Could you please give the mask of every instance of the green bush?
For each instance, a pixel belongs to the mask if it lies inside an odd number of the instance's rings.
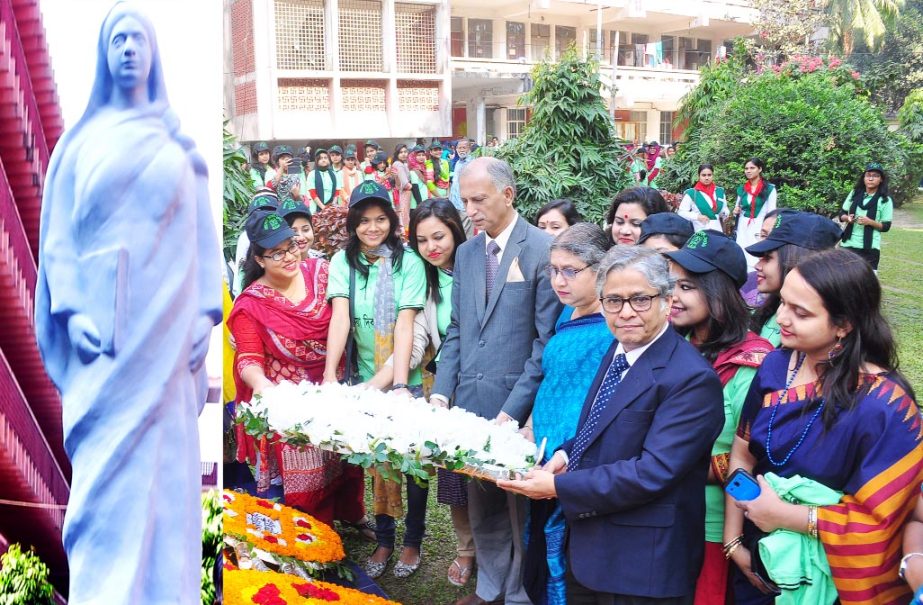
[[[534,87],[519,101],[532,107],[532,116],[521,137],[505,143],[497,155],[510,163],[517,180],[517,209],[530,220],[544,204],[553,199],[567,197],[573,199],[586,220],[601,223],[615,194],[632,183],[628,170],[627,157],[623,144],[615,135],[613,123],[601,96],[598,65],[591,61],[582,61],[572,48],[555,64],[544,63],[535,67],[533,73]]]
[[[49,575],[48,568],[32,550],[24,552],[19,544],[12,544],[6,553],[0,557],[0,605],[54,605],[54,590],[48,579]]]
[[[855,72],[835,58],[827,62],[815,57],[800,57],[766,72],[741,74],[734,94],[718,100],[706,109],[685,108],[692,116],[707,111],[706,119],[701,120],[685,145],[681,146],[668,183],[676,191],[689,186],[696,178],[695,167],[704,161],[715,165],[715,180],[727,188],[730,198],[736,198],[736,185],[743,181],[743,166],[749,157],[760,157],[766,164],[765,176],[779,188],[779,205],[829,214],[835,213],[868,162],[877,161],[883,164],[893,183],[892,196],[898,205],[907,198],[907,189],[899,184],[905,182],[913,147],[903,135],[890,132],[880,111],[869,102]]]
[[[249,173],[243,169],[247,159],[236,138],[228,130],[225,121],[223,139],[223,196],[224,200],[223,223],[223,239],[222,246],[225,259],[233,262],[239,234],[243,227],[249,202],[255,191]]]
[[[201,595],[202,605],[211,605],[215,602],[216,590],[213,573],[216,560],[219,556],[223,539],[222,528],[222,514],[223,510],[220,492],[216,489],[202,494],[202,521],[203,525],[202,542]]]

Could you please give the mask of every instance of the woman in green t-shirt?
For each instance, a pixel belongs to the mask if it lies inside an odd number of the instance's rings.
[[[715,230],[705,230],[695,234],[681,250],[666,253],[671,260],[671,273],[676,279],[671,310],[671,320],[674,328],[691,342],[714,368],[723,386],[723,405],[725,420],[722,430],[713,446],[705,493],[706,508],[705,523],[705,556],[696,587],[696,602],[719,605],[724,603],[728,584],[729,564],[722,547],[725,503],[723,487],[729,475],[729,457],[735,433],[749,388],[758,368],[767,354],[773,350],[772,344],[747,329],[749,310],[739,290],[746,280],[747,268],[744,253],[733,240]]]
[[[399,235],[400,225],[388,191],[374,181],[364,181],[352,191],[347,218],[348,241],[345,249],[336,253],[331,261],[327,298],[331,300],[333,311],[328,337],[324,382],[338,381],[338,370],[350,332],[351,316],[354,346],[357,353],[359,378],[367,385],[375,388],[422,395],[420,370],[410,370],[414,318],[426,301],[426,280],[422,261],[411,251],[405,250]],[[371,578],[377,578],[383,574],[393,553],[395,540],[395,518],[403,514],[400,482],[387,480],[373,470],[377,547],[364,567]],[[401,556],[402,568],[416,568],[419,564],[419,552],[423,537],[427,490],[408,479],[406,529],[404,538],[405,552]],[[386,368],[386,362],[393,354],[393,368]]]
[[[847,249],[865,259],[877,273],[880,258],[881,234],[890,229],[893,215],[893,203],[888,194],[888,179],[880,163],[869,163],[856,184],[853,191],[843,203],[839,219],[846,224],[843,234],[841,247]]]

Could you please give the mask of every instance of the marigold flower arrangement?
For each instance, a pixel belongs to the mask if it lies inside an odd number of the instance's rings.
[[[239,570],[226,566],[223,575],[223,602],[227,605],[318,605],[335,602],[341,605],[399,605],[393,601],[334,584],[318,581],[307,581],[297,577],[270,571]]]
[[[223,496],[224,511],[223,515],[224,533],[239,538],[266,552],[303,561],[322,563],[334,562],[343,559],[345,555],[340,537],[332,528],[301,511],[267,500],[253,497],[247,494],[225,490]]]

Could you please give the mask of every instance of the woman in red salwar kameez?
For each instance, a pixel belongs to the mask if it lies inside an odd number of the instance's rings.
[[[251,247],[244,265],[244,289],[235,302],[227,323],[236,343],[234,374],[239,402],[246,402],[265,388],[283,380],[321,382],[325,365],[327,332],[332,311],[326,300],[329,266],[327,260],[311,258],[301,262],[291,229],[281,217],[273,212],[258,211],[248,219],[247,229]],[[238,460],[255,463],[257,447],[261,453],[258,471],[258,490],[268,490],[271,479],[281,473],[285,504],[300,509],[329,524],[337,519],[362,530],[368,537],[375,536],[366,527],[363,493],[363,472],[361,468],[345,463],[338,455],[311,447],[297,449],[281,443],[257,443],[239,431]]]

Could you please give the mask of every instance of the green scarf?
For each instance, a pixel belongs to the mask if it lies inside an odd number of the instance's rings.
[[[759,187],[755,197],[753,208],[751,205],[749,195],[749,182],[737,187],[738,204],[741,208],[741,217],[753,219],[760,215],[761,210],[774,188],[772,184],[762,179],[761,180],[762,187]]]
[[[725,193],[723,188],[719,187],[715,187],[714,194],[714,199],[717,210],[713,208],[711,200],[700,190],[693,188],[688,189],[685,193],[695,204],[700,213],[712,220],[716,220],[723,207],[725,200]]]

